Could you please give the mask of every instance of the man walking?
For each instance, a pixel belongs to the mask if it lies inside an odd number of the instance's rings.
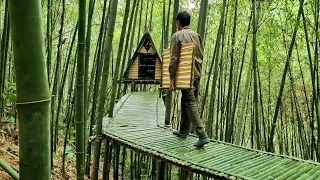
[[[193,31],[189,28],[190,22],[190,16],[188,12],[184,11],[177,14],[176,20],[176,24],[178,32],[174,33],[172,37],[171,46],[171,56],[169,68],[170,76],[170,90],[174,91],[175,87],[175,78],[178,65],[179,62],[180,50],[181,45],[193,42],[197,43],[195,49],[194,77],[193,90],[181,90],[182,95],[181,102],[181,116],[180,131],[174,131],[173,134],[177,136],[182,138],[186,138],[190,131],[191,122],[195,127],[196,132],[199,138],[198,142],[193,145],[197,147],[202,147],[210,141],[205,130],[197,108],[196,97],[200,80],[202,68],[203,54],[203,46],[199,34]]]

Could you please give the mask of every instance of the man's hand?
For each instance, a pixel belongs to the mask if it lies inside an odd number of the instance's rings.
[[[175,80],[174,79],[170,79],[170,90],[173,91],[175,90]]]

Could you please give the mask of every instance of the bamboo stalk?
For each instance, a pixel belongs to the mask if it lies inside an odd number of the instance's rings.
[[[95,144],[93,171],[92,179],[97,180],[98,178],[98,172],[100,160],[100,153],[102,137],[102,122],[104,115],[104,106],[106,102],[107,96],[107,85],[109,74],[109,65],[111,57],[111,50],[114,30],[117,12],[118,2],[118,0],[112,0],[110,10],[110,18],[108,30],[108,35],[106,40],[105,41],[105,47],[104,51],[106,51],[104,66],[103,68],[102,81],[103,82],[100,91],[100,99],[98,107],[98,112],[97,123],[96,134],[97,138]]]
[[[108,117],[113,117],[113,111],[115,103],[116,93],[118,82],[119,72],[121,59],[122,57],[123,45],[126,32],[127,23],[129,12],[130,4],[130,0],[127,0],[126,3],[124,19],[122,26],[120,41],[118,48],[117,58],[116,61],[116,65],[113,79],[112,84],[111,98],[110,100],[109,113]],[[120,85],[119,88],[121,88]]]
[[[0,158],[0,167],[6,171],[14,180],[19,180],[19,174],[14,170],[6,163]]]
[[[304,0],[300,0],[299,13],[298,11],[297,19],[295,24],[295,28],[293,34],[292,39],[288,53],[286,62],[282,77],[279,93],[277,100],[277,102],[274,115],[269,137],[268,150],[268,151],[272,151],[274,150],[273,145],[273,141],[276,125],[279,109],[281,103],[286,77],[287,72],[289,67],[290,60],[292,55],[292,52],[296,37],[298,29],[300,18],[303,10],[303,6]]]
[[[45,60],[42,20],[40,1],[36,0],[21,1],[17,0],[9,0],[9,16],[11,24],[12,42],[15,65],[17,97],[16,104],[19,115],[19,172],[21,177],[26,180],[43,179],[50,179],[50,104],[50,96],[46,68],[44,58]],[[29,149],[32,149],[32,153],[30,153]],[[29,140],[32,136],[32,141]]]

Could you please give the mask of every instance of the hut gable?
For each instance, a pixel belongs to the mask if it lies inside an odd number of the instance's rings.
[[[149,32],[145,33],[140,42],[138,47],[135,52],[133,56],[130,60],[127,68],[124,74],[124,82],[130,82],[134,81],[142,83],[160,83],[161,79],[162,64],[161,59],[152,39],[149,33],[147,33]]]

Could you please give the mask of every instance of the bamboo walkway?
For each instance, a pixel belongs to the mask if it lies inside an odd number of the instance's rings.
[[[191,171],[219,179],[255,179],[259,180],[276,179],[299,179],[303,180],[316,179],[320,179],[320,164],[290,157],[249,149],[218,141],[213,141],[208,144],[202,149],[198,149],[192,146],[198,140],[194,137],[190,136],[186,139],[181,139],[172,135],[172,130],[163,128],[165,110],[162,100],[158,98],[156,93],[135,92],[125,95],[117,104],[115,110],[115,118],[112,119],[104,118],[104,134],[114,141],[135,151],[141,152],[164,161]]]

